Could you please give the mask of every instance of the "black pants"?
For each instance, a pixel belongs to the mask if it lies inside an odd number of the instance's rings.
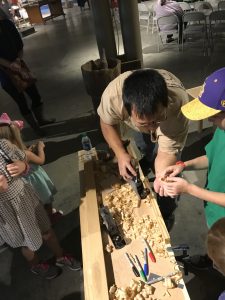
[[[27,100],[24,93],[23,92],[19,92],[13,84],[11,80],[8,79],[8,80],[3,83],[2,82],[2,87],[13,99],[17,104],[22,115],[26,115],[30,113],[30,109],[28,105]],[[25,90],[25,92],[30,98],[32,102],[32,108],[34,108],[39,106],[42,104],[41,99],[41,97],[35,84],[33,84]]]

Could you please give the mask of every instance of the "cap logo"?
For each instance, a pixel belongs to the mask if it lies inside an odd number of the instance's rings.
[[[204,83],[199,93],[199,97],[201,97],[204,92],[205,87],[205,83]]]
[[[221,106],[224,107],[225,107],[225,100],[221,100]]]

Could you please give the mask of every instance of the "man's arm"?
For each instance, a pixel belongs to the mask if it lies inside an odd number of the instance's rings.
[[[155,174],[157,178],[157,175],[162,173],[167,167],[175,164],[177,160],[177,158],[175,154],[171,154],[163,152],[162,152],[159,150],[156,157],[155,162]]]
[[[130,174],[127,172],[130,171],[133,175],[137,175],[136,174],[134,170],[131,165],[131,158],[129,154],[126,151],[124,147],[121,139],[116,129],[113,125],[111,125],[104,123],[102,119],[100,119],[100,123],[102,132],[105,139],[114,152],[117,158],[120,174],[125,180],[127,180],[131,178]]]

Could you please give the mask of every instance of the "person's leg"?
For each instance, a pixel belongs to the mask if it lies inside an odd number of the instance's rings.
[[[22,115],[27,122],[34,130],[38,135],[43,135],[32,113],[27,103],[24,93],[19,92],[10,80],[8,79],[7,81],[2,84],[2,88],[6,91],[17,104]]]
[[[31,266],[37,264],[38,264],[39,260],[38,256],[37,256],[36,252],[35,252],[31,250],[27,247],[22,247],[21,250],[23,255],[29,264]]]
[[[44,241],[47,245],[52,251],[57,259],[63,256],[63,250],[60,245],[53,229],[50,229],[47,233],[43,234],[43,239]]]
[[[143,157],[139,162],[142,169],[144,175],[146,176],[146,175],[151,171],[149,170],[154,168],[154,163],[156,147],[156,144],[152,142],[151,141],[150,135],[148,134],[143,133],[134,131],[133,136],[135,142],[140,151],[143,156]]]
[[[30,98],[32,102],[32,110],[36,119],[38,122],[39,126],[42,126],[54,123],[55,121],[55,119],[54,118],[48,119],[44,116],[44,106],[42,100],[41,102],[41,97],[38,90],[36,85],[34,84],[30,86],[25,90],[25,91]]]
[[[54,265],[51,265],[47,263],[40,263],[37,255],[36,252],[33,251],[27,247],[22,247],[22,249],[21,250],[23,255],[27,261],[29,263],[31,272],[46,279],[52,279],[56,277],[61,273],[61,269],[58,267]]]
[[[43,234],[43,238],[48,247],[51,249],[54,254],[56,258],[56,265],[61,267],[65,266],[71,269],[72,270],[76,271],[81,269],[81,265],[80,262],[76,261],[76,259],[71,255],[65,254],[59,243],[57,238],[53,230],[51,228],[47,233]]]
[[[31,112],[28,106],[27,101],[24,94],[18,91],[11,81],[8,79],[6,83],[5,81],[2,85],[2,88],[6,91],[17,104],[21,113],[23,116],[28,114],[31,113]]]

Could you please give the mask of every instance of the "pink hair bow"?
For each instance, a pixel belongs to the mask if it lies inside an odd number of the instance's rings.
[[[7,113],[3,113],[0,117],[0,125],[5,125],[3,124],[9,125],[13,124],[13,125],[17,126],[20,130],[23,129],[24,125],[24,122],[21,120],[16,120],[12,121],[8,115]]]

